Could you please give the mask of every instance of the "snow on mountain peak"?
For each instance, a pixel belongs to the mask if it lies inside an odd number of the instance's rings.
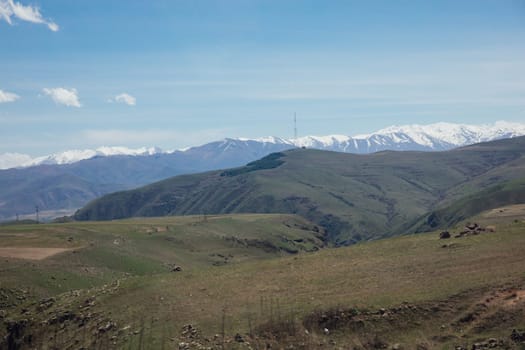
[[[279,144],[286,143],[288,142],[284,139],[278,137],[272,136],[268,136],[266,137],[261,137],[252,139],[248,138],[237,138],[236,140],[243,142],[253,141],[263,143]]]
[[[143,147],[135,149],[119,146],[115,146],[109,147],[105,145],[94,150],[90,149],[78,150],[69,150],[44,156],[33,158],[25,154],[13,153],[8,153],[0,154],[0,169],[7,169],[17,167],[27,167],[46,164],[50,165],[55,164],[69,164],[99,156],[105,156],[128,155],[134,156],[147,155],[152,155],[160,153],[164,153],[159,147]]]
[[[306,136],[293,139],[284,139],[272,136],[253,139],[245,138],[227,138],[215,143],[204,145],[209,149],[217,148],[221,152],[232,152],[258,148],[260,153],[269,152],[277,148],[281,150],[296,147],[303,147],[354,153],[367,153],[385,150],[424,150],[429,151],[444,150],[476,143],[499,139],[525,135],[525,123],[517,123],[502,121],[498,121],[492,124],[472,125],[441,122],[427,125],[414,124],[388,127],[373,133],[353,136],[340,135],[316,136]],[[143,147],[135,149],[124,147],[109,147],[105,146],[95,149],[71,150],[35,158],[19,153],[8,153],[0,154],[0,169],[6,169],[16,167],[26,167],[44,164],[68,164],[98,156],[107,156],[126,155],[137,156],[152,155],[162,153],[173,153],[174,151],[165,152],[161,149],[156,147]],[[201,147],[193,147],[179,150],[176,152],[186,152],[190,150],[197,150]]]
[[[353,138],[358,139],[368,139],[376,135],[383,135],[393,137],[403,134],[407,136],[418,144],[433,147],[436,143],[447,144],[452,147],[456,147],[481,142],[493,140],[504,137],[512,137],[525,135],[525,124],[498,121],[492,124],[474,125],[447,123],[443,122],[425,125],[414,124],[410,125],[392,126],[385,128],[371,134],[358,135]]]
[[[318,147],[329,148],[342,143],[349,142],[351,139],[351,137],[344,135],[330,135],[326,136],[307,136],[301,137],[294,139],[289,140],[293,145],[300,147],[311,147],[316,148]]]
[[[22,166],[24,164],[29,163],[33,160],[29,155],[17,153],[5,153],[0,155],[0,169],[6,169],[18,167]]]

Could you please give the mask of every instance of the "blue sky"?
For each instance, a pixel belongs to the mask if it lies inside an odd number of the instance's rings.
[[[299,135],[356,134],[370,132],[393,124],[428,123],[443,121],[477,124],[503,120],[525,122],[525,1],[487,0],[441,1],[328,1],[244,0],[192,1],[0,0],[0,102],[0,153],[17,152],[39,155],[67,149],[117,145],[132,147],[155,145],[167,149],[196,145],[225,137],[293,136],[293,113],[297,112]]]

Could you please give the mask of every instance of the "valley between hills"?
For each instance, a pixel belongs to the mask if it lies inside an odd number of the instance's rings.
[[[113,193],[93,201],[71,216],[46,224],[24,221],[0,224],[0,322],[0,349],[483,349],[522,349],[525,342],[525,136],[439,152],[383,152],[359,155],[303,149],[277,152],[241,167],[174,177],[133,190]]]
[[[388,151],[361,155],[305,149],[297,149],[272,154],[243,167],[191,175],[177,176],[133,190],[112,193],[93,201],[75,213],[75,220],[107,220],[133,217],[241,213],[287,213],[300,215],[326,229],[328,243],[338,246],[432,228],[442,224],[440,220],[426,217],[431,210],[442,210],[473,195],[482,195],[482,190],[498,192],[503,197],[500,201],[478,200],[478,205],[462,216],[447,218],[446,223],[452,224],[493,206],[522,203],[525,199],[525,137],[508,139],[478,144],[443,152],[398,152]],[[506,186],[512,190],[503,191],[493,186]]]

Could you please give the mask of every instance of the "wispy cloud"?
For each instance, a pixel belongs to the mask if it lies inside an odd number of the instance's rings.
[[[103,130],[97,129],[85,130],[75,137],[76,142],[82,142],[86,147],[90,147],[104,145],[126,145],[130,147],[141,147],[145,145],[153,145],[162,147],[163,149],[180,148],[197,145],[203,143],[221,139],[231,134],[231,131],[226,129],[210,129],[194,131],[153,129],[137,130],[107,129]]]
[[[39,8],[29,5],[24,5],[18,2],[11,0],[0,0],[0,18],[6,21],[7,23],[12,24],[12,17],[15,17],[21,20],[39,24],[45,24],[51,31],[55,32],[59,30],[59,26],[51,20],[44,18],[40,12]]]
[[[130,106],[135,106],[136,104],[136,98],[133,96],[126,93],[122,93],[118,95],[117,95],[113,98],[109,100],[109,102],[113,102],[122,103],[126,104]]]
[[[60,88],[44,88],[43,93],[51,97],[55,103],[60,104],[67,106],[74,107],[81,107],[78,96],[78,91],[74,88],[69,89],[58,87]]]
[[[15,101],[20,98],[20,96],[16,94],[9,92],[1,90],[0,91],[0,103],[14,102]]]

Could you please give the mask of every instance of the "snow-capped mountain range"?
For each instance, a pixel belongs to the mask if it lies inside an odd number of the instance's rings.
[[[352,153],[368,153],[386,150],[400,150],[440,151],[476,143],[525,135],[525,123],[515,123],[499,121],[492,124],[476,125],[445,123],[438,123],[426,125],[417,125],[391,126],[372,133],[352,136],[340,135],[318,136],[306,136],[293,139],[287,139],[275,137],[268,137],[253,139],[240,138],[234,139],[226,139],[201,146],[174,151],[165,151],[156,147],[132,149],[125,147],[101,147],[94,150],[71,150],[34,158],[26,154],[14,153],[5,153],[0,155],[0,169],[19,168],[28,167],[45,164],[71,164],[79,161],[96,157],[106,157],[119,155],[140,156],[192,152],[201,149],[219,148],[214,151],[225,152],[234,148],[252,149],[257,153],[268,149],[273,152],[290,148],[301,147]]]
[[[151,155],[164,152],[160,148],[154,147],[133,149],[125,147],[100,147],[94,150],[90,149],[80,150],[69,150],[44,156],[33,158],[29,155],[18,153],[5,153],[0,155],[0,169],[19,168],[27,167],[46,164],[69,164],[77,162],[81,160],[93,158],[99,156],[132,155],[130,156],[145,155]]]

